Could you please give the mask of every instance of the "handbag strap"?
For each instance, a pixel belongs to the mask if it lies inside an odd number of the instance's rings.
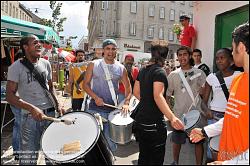
[[[190,86],[187,81],[184,75],[182,70],[180,69],[182,68],[179,68],[179,72],[178,72],[181,79],[187,91],[193,102],[192,101],[192,105],[196,106],[194,105],[196,105],[194,101],[195,101],[195,99],[192,91]]]
[[[229,93],[225,83],[225,81],[222,75],[221,71],[217,71],[219,72],[215,72],[217,73],[215,74],[217,78],[220,83],[222,89],[224,93],[226,99],[228,102],[229,94]]]
[[[34,74],[34,78],[38,81],[42,88],[43,88],[46,95],[49,99],[49,100],[56,110],[58,110],[58,105],[51,93],[48,89],[47,85],[46,87],[46,82],[44,76],[43,78],[41,74],[34,66],[27,58],[24,58],[21,60],[20,61],[24,66],[30,70],[30,72]]]
[[[108,83],[109,88],[111,95],[112,99],[114,102],[115,106],[119,105],[118,104],[117,99],[114,88],[113,84],[111,80],[112,80],[112,78],[109,72],[107,64],[104,62],[104,59],[102,59],[102,62],[101,62],[105,73],[106,79]]]

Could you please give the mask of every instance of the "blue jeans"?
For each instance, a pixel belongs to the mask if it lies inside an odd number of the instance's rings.
[[[20,150],[21,150],[19,158],[19,164],[22,165],[36,165],[40,148],[40,145],[41,137],[43,133],[50,123],[50,122],[45,120],[43,121],[37,121],[32,118],[31,114],[26,114],[22,112],[21,125],[21,143]],[[55,111],[51,111],[51,112],[44,111],[44,114],[51,117],[55,117]],[[50,163],[49,162],[46,158],[46,163]]]
[[[13,152],[14,154],[19,152],[20,150],[21,134],[21,130],[20,132],[21,128],[20,126],[21,120],[21,109],[14,107],[16,106],[10,105],[11,110],[14,115],[15,120],[14,121],[13,131],[12,138],[12,142]]]
[[[125,95],[126,94],[118,93],[118,99],[119,103],[118,104],[125,99]]]
[[[105,123],[103,123],[103,130],[105,137],[107,140],[111,150],[113,151],[111,152],[115,152],[117,148],[117,145],[113,142],[111,141],[110,136],[110,130],[109,123],[107,122]],[[98,110],[93,110],[89,109],[85,112],[93,113],[91,114],[99,113],[100,115],[101,116],[106,119],[108,120],[108,118],[109,112],[106,112]]]

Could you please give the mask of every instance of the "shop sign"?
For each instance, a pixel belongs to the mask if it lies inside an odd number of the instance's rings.
[[[125,44],[124,43],[124,48],[129,48],[140,49],[140,46],[136,46],[132,44],[133,45]]]

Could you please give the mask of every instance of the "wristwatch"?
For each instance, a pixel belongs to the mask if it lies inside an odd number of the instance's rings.
[[[207,138],[208,138],[208,137],[204,129],[204,126],[201,130],[202,135]]]

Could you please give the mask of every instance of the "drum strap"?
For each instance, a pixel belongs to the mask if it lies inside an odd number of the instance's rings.
[[[193,102],[192,105],[195,106],[196,106],[195,99],[192,91],[190,86],[187,81],[184,75],[182,70],[180,69],[182,68],[177,69],[180,71],[178,72],[181,79],[187,91]]]
[[[53,106],[58,112],[58,103],[56,98],[54,94],[50,92],[46,84],[46,80],[45,79],[42,75],[39,69],[34,67],[32,63],[26,58],[25,58],[20,61],[31,73],[32,73],[34,77],[38,82],[44,90],[45,95],[46,95]]]
[[[111,95],[112,99],[114,102],[115,106],[119,105],[118,104],[117,100],[117,96],[116,96],[113,84],[111,80],[112,80],[112,78],[109,72],[107,64],[104,62],[104,59],[102,59],[102,62],[101,62],[105,73],[106,79],[108,83],[109,88]]]
[[[218,80],[220,83],[222,89],[224,93],[226,99],[228,102],[229,94],[227,87],[225,83],[225,81],[222,75],[221,71],[217,71],[219,72],[216,72],[216,76]]]

